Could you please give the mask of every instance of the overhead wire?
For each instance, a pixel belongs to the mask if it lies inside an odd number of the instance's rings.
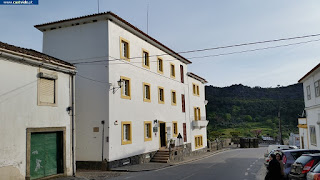
[[[260,41],[245,43],[235,44],[231,45],[214,47],[210,48],[206,48],[200,49],[192,50],[177,52],[177,54],[182,54],[198,52],[213,50],[223,49],[237,47],[253,45],[268,43],[275,42],[286,41],[291,40],[308,38],[313,37],[320,36],[320,34],[313,34],[309,35],[299,36],[294,37],[284,38],[270,40]],[[167,53],[163,53],[165,54],[150,55],[149,57],[160,56],[171,55]],[[140,57],[132,57],[127,59],[133,59],[142,58],[142,56],[138,56]],[[72,64],[78,64],[85,63],[88,61],[84,61],[82,62],[76,62]],[[73,59],[75,60],[70,60],[72,61],[83,60],[85,59]],[[120,59],[116,59],[112,60],[108,60],[111,61],[122,60]],[[105,57],[106,56],[102,56],[100,57]],[[92,58],[87,58],[90,59],[94,59]],[[90,61],[93,62],[97,62],[95,61]],[[95,57],[98,58],[100,58],[99,57]],[[191,58],[186,58],[189,59]]]

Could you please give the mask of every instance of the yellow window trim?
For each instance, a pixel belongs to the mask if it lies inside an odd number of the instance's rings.
[[[195,149],[197,149],[203,147],[203,139],[202,135],[196,135],[198,136],[194,136],[195,144]],[[199,140],[200,142],[198,145]]]
[[[121,142],[122,140],[121,144],[124,145],[128,144],[132,144],[132,125],[131,121],[122,121],[121,124]],[[129,141],[125,141],[124,138],[124,125],[126,125],[129,124],[130,126],[130,130],[129,139],[130,139]]]
[[[170,64],[170,76],[171,78],[175,78],[175,73],[176,75],[175,70],[175,64],[171,63]],[[172,72],[172,65],[173,67],[173,75]]]
[[[200,107],[193,107],[194,109],[194,120],[201,120],[201,111]]]
[[[148,83],[143,82],[143,101],[146,102],[151,102],[151,85]],[[149,86],[149,95],[150,99],[146,99],[145,96],[146,98],[145,94],[146,96],[145,92],[146,93],[144,88],[146,85]]]
[[[178,135],[178,122],[176,121],[174,121],[172,122],[173,126],[172,130],[173,132],[172,131],[173,137],[177,137]],[[176,134],[174,131],[174,127],[176,124]]]
[[[157,57],[157,72],[161,74],[163,74],[163,63],[163,59],[159,57]],[[162,71],[159,70],[159,60],[161,60],[162,62],[162,69],[161,67]]]
[[[176,106],[177,100],[177,94],[175,90],[171,90],[171,105]],[[173,97],[173,91],[175,93],[175,97]],[[173,99],[174,98],[176,99]],[[173,101],[174,100],[176,101]]]
[[[120,59],[127,60],[125,61],[130,61],[130,41],[127,40],[121,37],[120,38]],[[128,45],[128,58],[121,55],[123,54],[122,50],[123,52],[122,47],[122,42],[126,42]]]
[[[152,141],[152,121],[144,121],[144,141]],[[146,124],[150,124],[150,130],[149,128],[150,138],[147,138],[146,135],[147,131],[146,133],[146,127],[145,129]]]
[[[150,62],[149,56],[150,54],[148,53],[150,52],[142,48],[142,66],[148,69],[150,69]],[[148,54],[147,59],[149,67],[148,65],[147,67],[144,63],[144,53],[147,53]]]
[[[158,103],[160,104],[164,104],[165,102],[165,97],[164,88],[160,86],[158,86]],[[160,89],[164,90],[163,91],[163,101],[160,100]]]
[[[124,95],[124,86],[121,87],[121,98],[123,99],[127,99],[131,100],[131,79],[127,77],[121,76],[119,77],[124,80],[128,80],[129,82],[129,93],[128,91],[129,95],[129,96]]]
[[[192,83],[193,87],[192,86],[193,91],[193,95],[196,96],[200,96],[199,89],[199,85],[194,83]]]

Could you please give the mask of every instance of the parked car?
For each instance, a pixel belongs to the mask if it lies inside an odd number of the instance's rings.
[[[311,169],[307,174],[307,180],[320,180],[320,162],[317,164],[312,168]]]
[[[300,149],[291,149],[289,150],[279,150],[282,154],[282,159],[284,166],[285,179],[286,178],[287,178],[290,172],[291,168],[291,166],[295,161],[297,159],[303,154],[311,154],[320,153],[320,150],[316,150]]]
[[[315,153],[317,154],[304,154],[302,155],[292,164],[289,176],[289,179],[294,180],[305,180],[306,178],[307,173],[311,170],[311,168],[317,164],[320,160],[320,153]]]

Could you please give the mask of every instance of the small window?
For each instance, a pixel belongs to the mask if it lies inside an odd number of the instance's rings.
[[[152,122],[150,121],[145,121],[144,124],[144,141],[151,141],[152,139]]]
[[[193,83],[193,95],[198,96],[200,95],[199,90],[199,85]]]
[[[143,83],[143,101],[146,102],[151,102],[151,85],[147,83]]]
[[[122,87],[121,88],[121,98],[126,99],[131,99],[131,85],[130,78],[125,77],[121,76],[121,78],[124,82]]]
[[[39,73],[38,86],[38,105],[51,106],[56,106],[57,104],[57,75],[54,73],[47,73],[41,72]]]
[[[183,94],[181,94],[182,108],[182,112],[185,112],[185,95]]]
[[[121,123],[122,129],[122,145],[131,144],[132,144],[132,126],[130,121],[126,121]]]
[[[142,58],[142,64],[143,62],[142,66],[149,69],[150,68],[149,53],[149,52],[143,49],[142,54],[143,55]]]
[[[178,125],[177,121],[173,121],[173,137],[177,137],[178,135]]]
[[[175,65],[172,63],[170,63],[170,76],[171,78],[175,78]]]
[[[316,97],[320,96],[320,91],[319,84],[320,80],[319,80],[314,83],[315,89],[315,95]]]
[[[310,134],[310,141],[311,145],[317,146],[316,137],[316,135],[315,126],[309,126]]]
[[[203,147],[203,140],[202,135],[198,135],[200,136],[195,136],[195,147],[196,149],[199,148]]]
[[[310,100],[311,98],[311,96],[310,85],[306,87],[307,93],[307,99]]]
[[[171,96],[172,102],[171,103],[172,105],[176,105],[176,91],[172,90],[171,92]]]
[[[120,58],[125,60],[130,61],[130,45],[129,41],[122,38],[120,38]]]
[[[183,65],[180,65],[180,71],[181,83],[184,83],[184,74]]]
[[[163,60],[160,58],[159,57],[157,61],[158,67],[158,73],[159,73],[163,74]]]
[[[164,96],[164,88],[162,87],[158,87],[158,100],[160,104],[164,104],[165,101]]]
[[[194,120],[201,120],[201,113],[200,115],[201,111],[200,113],[200,108],[198,107],[194,107]]]

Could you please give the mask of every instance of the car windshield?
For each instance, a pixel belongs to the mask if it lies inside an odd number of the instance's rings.
[[[317,164],[313,170],[312,172],[316,173],[320,173],[320,164]]]
[[[312,157],[310,156],[301,156],[294,162],[298,163],[302,163],[300,164],[304,165],[312,159]]]

